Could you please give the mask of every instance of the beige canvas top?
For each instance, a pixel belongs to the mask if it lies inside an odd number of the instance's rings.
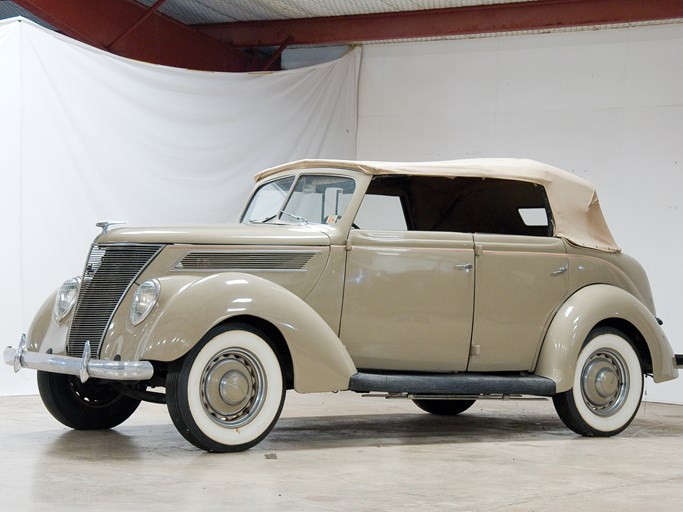
[[[302,160],[285,164],[265,170],[254,177],[257,181],[282,171],[299,169],[328,168],[349,169],[373,175],[402,174],[432,176],[471,177],[509,179],[529,182],[544,185],[553,215],[556,236],[565,238],[576,245],[609,252],[621,251],[613,238],[603,216],[596,191],[590,182],[573,174],[534,160],[502,158],[486,158],[431,162],[383,162],[332,160]]]

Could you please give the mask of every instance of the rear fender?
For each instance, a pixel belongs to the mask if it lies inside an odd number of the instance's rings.
[[[576,363],[580,351],[590,331],[601,322],[611,319],[619,319],[630,323],[639,331],[646,343],[652,360],[654,382],[662,382],[678,377],[678,371],[674,364],[674,354],[663,331],[652,313],[636,297],[621,289],[610,285],[598,284],[584,287],[573,294],[558,310],[546,334],[540,353],[535,374],[550,378],[556,382],[556,392],[563,392],[572,388]]]
[[[343,344],[324,320],[303,300],[277,284],[256,276],[240,273],[220,273],[201,278],[185,276],[170,276],[159,279],[162,293],[158,306],[149,319],[140,326],[142,334],[135,359],[173,361],[183,356],[213,327],[234,317],[247,315],[257,317],[270,323],[280,331],[290,351],[294,373],[294,388],[300,392],[334,391],[348,389],[350,378],[357,370]]]

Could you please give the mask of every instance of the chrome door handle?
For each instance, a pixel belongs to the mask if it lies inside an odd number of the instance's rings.
[[[565,265],[552,272],[550,275],[554,277],[554,276],[558,276],[564,273],[568,270],[568,265]]]
[[[455,270],[464,271],[468,272],[473,269],[473,264],[458,264],[460,265],[455,265],[454,268]]]

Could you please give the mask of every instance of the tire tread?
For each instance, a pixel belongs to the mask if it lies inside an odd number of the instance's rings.
[[[78,400],[70,388],[70,379],[76,378],[68,375],[38,371],[37,376],[38,390],[45,407],[56,420],[68,427],[77,430],[92,430],[109,429],[117,426],[129,418],[139,406],[141,400],[126,396],[119,393],[111,403],[107,406],[89,407]]]

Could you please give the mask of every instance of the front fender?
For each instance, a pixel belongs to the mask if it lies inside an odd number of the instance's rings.
[[[357,370],[343,344],[324,320],[304,301],[286,289],[272,282],[256,276],[240,273],[221,273],[199,278],[184,276],[170,276],[160,279],[163,299],[150,319],[141,326],[144,330],[135,359],[171,361],[183,356],[214,326],[236,316],[250,315],[268,321],[278,329],[286,341],[291,355],[294,372],[294,388],[300,392],[334,391],[348,389],[349,379]],[[164,298],[164,290],[173,290],[172,296]]]
[[[612,319],[624,320],[630,323],[639,331],[646,343],[652,359],[654,382],[662,382],[678,377],[678,369],[673,365],[674,355],[663,331],[650,311],[638,300],[626,291],[610,285],[599,284],[585,287],[577,291],[563,304],[554,317],[547,332],[540,352],[535,374],[549,378],[556,382],[556,392],[568,391],[573,385],[574,375],[578,355],[589,333],[596,325],[605,320]]]
[[[27,350],[34,352],[40,352],[45,353],[52,349],[52,353],[62,355],[66,353],[65,348],[66,339],[68,328],[68,323],[73,315],[73,311],[69,313],[65,320],[59,323],[54,319],[53,311],[57,290],[47,297],[34,317],[27,333]]]

